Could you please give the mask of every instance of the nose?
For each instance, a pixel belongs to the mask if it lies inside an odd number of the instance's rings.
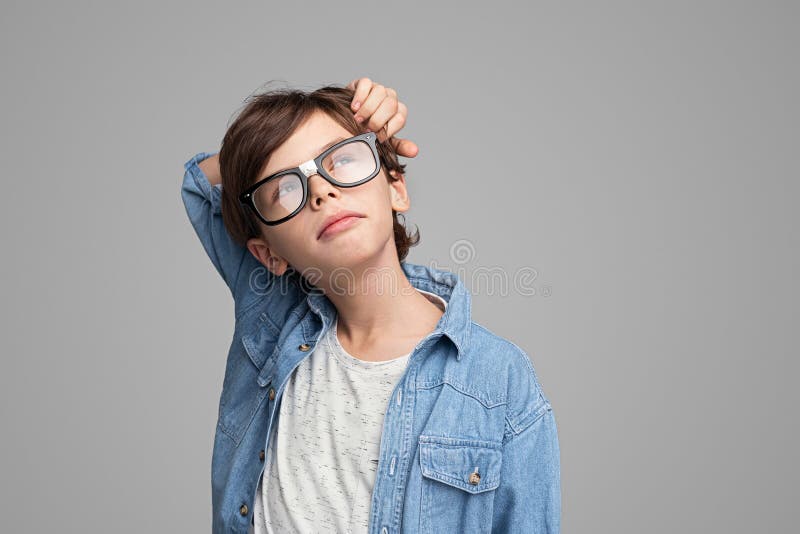
[[[340,192],[339,188],[332,184],[322,176],[316,172],[312,172],[308,177],[309,199],[312,209],[317,209],[321,204],[323,198],[335,198],[339,196]]]
[[[316,209],[320,204],[321,199],[327,196],[332,197],[338,196],[340,192],[338,187],[331,183],[319,174],[316,164],[313,159],[305,162],[299,166],[300,170],[304,173],[308,180],[309,196],[309,203],[312,207],[312,209]]]

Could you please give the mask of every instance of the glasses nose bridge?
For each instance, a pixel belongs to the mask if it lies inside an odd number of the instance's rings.
[[[312,159],[301,164],[299,167],[301,171],[307,178],[313,175],[318,173],[318,170],[315,161]]]
[[[311,201],[316,196],[326,196],[323,194],[319,194],[319,190],[316,195],[314,190],[322,186],[322,187],[326,186],[332,189],[337,189],[333,184],[329,182],[327,178],[320,173],[313,159],[311,159],[301,164],[299,167],[308,180],[308,200]],[[321,181],[318,185],[312,185],[311,177],[318,174]]]

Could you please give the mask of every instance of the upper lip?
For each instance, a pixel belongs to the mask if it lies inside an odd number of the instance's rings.
[[[341,219],[352,216],[357,217],[366,217],[362,214],[354,211],[346,210],[341,210],[328,217],[324,220],[317,237],[319,239],[327,227]]]

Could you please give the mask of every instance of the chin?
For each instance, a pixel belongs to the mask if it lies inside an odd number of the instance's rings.
[[[337,239],[334,244],[330,253],[327,257],[334,266],[341,267],[352,265],[354,266],[370,262],[380,256],[380,247],[368,244],[364,239],[356,236],[339,236],[343,239]]]

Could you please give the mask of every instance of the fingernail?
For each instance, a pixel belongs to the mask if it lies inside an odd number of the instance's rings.
[[[354,110],[356,111],[360,108],[361,104],[361,102],[360,101],[356,101],[353,105]]]
[[[364,119],[363,117],[356,115],[355,118],[357,122],[361,123]]]

